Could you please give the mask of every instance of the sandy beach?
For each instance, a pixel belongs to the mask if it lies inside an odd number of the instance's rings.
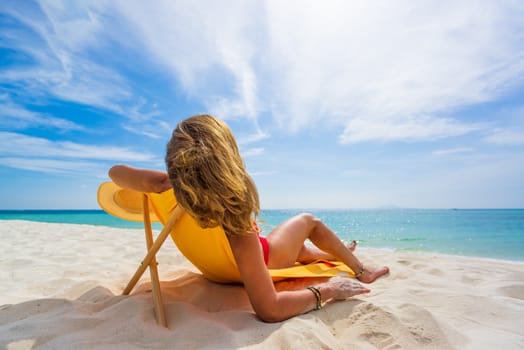
[[[321,310],[308,313],[280,323],[268,324],[256,319],[242,286],[220,285],[206,281],[185,259],[168,238],[158,256],[159,269],[169,328],[162,328],[156,324],[147,271],[132,296],[120,296],[121,292],[145,253],[143,231],[84,225],[52,224],[13,220],[0,222],[0,349],[200,349],[204,348],[223,349],[451,349],[524,349],[524,264],[484,259],[456,257],[425,253],[403,252],[357,248],[357,254],[366,264],[389,265],[392,273],[370,285],[372,293],[345,301],[331,304]],[[296,288],[302,281],[282,282],[277,288]]]

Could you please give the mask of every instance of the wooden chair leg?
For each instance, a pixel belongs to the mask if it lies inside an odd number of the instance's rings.
[[[126,287],[123,292],[123,295],[128,295],[132,290],[151,262],[173,228],[175,223],[183,212],[183,209],[177,205],[171,215],[166,224],[149,249],[147,253],[142,262],[135,272],[135,273],[128,283]]]
[[[153,257],[149,265],[153,296],[154,306],[155,311],[156,315],[157,323],[167,328],[167,321],[160,287],[160,283],[157,266],[158,266],[155,255]],[[149,250],[153,244],[153,237],[149,212],[149,200],[147,195],[143,194],[143,202],[144,224],[144,229],[145,233],[147,250]]]

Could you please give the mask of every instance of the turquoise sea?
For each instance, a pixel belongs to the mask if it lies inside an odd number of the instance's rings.
[[[404,209],[371,209],[369,210],[308,210],[328,224],[343,240],[358,240],[361,247],[374,247],[410,251],[425,251],[456,255],[473,256],[509,260],[524,261],[524,209],[464,209],[434,210]],[[125,221],[111,216],[100,210],[31,210],[29,211],[0,211],[0,220],[10,220],[15,219],[46,222],[97,225],[127,228],[142,228],[142,223]],[[278,223],[303,211],[301,210],[264,210],[258,220],[263,235],[269,233]],[[161,227],[156,223],[154,227],[157,231]]]

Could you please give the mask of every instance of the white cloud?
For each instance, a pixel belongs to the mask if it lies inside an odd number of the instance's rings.
[[[113,70],[91,60],[85,50],[91,45],[95,45],[99,39],[97,35],[102,29],[86,7],[79,2],[73,8],[58,1],[41,1],[40,6],[42,13],[27,4],[19,3],[14,3],[4,9],[8,13],[21,22],[26,24],[32,32],[11,30],[8,36],[12,45],[18,50],[31,57],[34,61],[34,65],[14,66],[4,70],[0,75],[0,79],[19,85],[30,86],[41,94],[51,93],[62,99],[108,109],[120,113],[121,109],[115,101],[130,98],[131,94],[125,86],[125,79]]]
[[[47,87],[58,97],[108,109],[122,115],[132,115],[120,105],[136,99],[136,93],[119,73],[92,59],[88,52],[101,52],[104,43],[116,42],[164,68],[186,95],[222,118],[247,118],[262,126],[261,115],[274,117],[265,123],[277,122],[280,127],[291,131],[318,127],[325,123],[341,127],[340,141],[344,143],[368,141],[417,141],[455,136],[479,130],[483,126],[458,119],[452,113],[466,106],[495,100],[506,91],[523,83],[524,71],[524,3],[513,1],[454,2],[430,1],[423,2],[275,1],[216,2],[130,1],[80,1],[71,6],[70,2],[41,0],[45,20],[40,22],[18,12],[17,16],[28,23],[44,40],[51,54],[43,55],[33,39],[24,50],[42,64],[38,69],[12,70],[1,75],[2,79],[23,80],[30,84]],[[142,121],[129,129],[138,131]]]
[[[453,119],[441,118],[435,118],[426,116],[415,118],[385,118],[382,120],[375,119],[355,118],[347,122],[347,124],[340,138],[342,143],[353,143],[373,140],[392,141],[398,140],[409,141],[427,141],[447,137],[460,135],[480,129],[480,125],[462,123]]]
[[[135,162],[154,162],[158,161],[157,157],[145,152],[136,152],[123,147],[86,145],[65,141],[51,141],[45,138],[33,137],[22,134],[9,132],[0,132],[0,156],[11,156],[35,158],[67,158],[80,159],[103,160],[109,160]]]
[[[509,130],[497,129],[490,135],[484,138],[486,142],[499,145],[524,145],[524,130]]]
[[[37,6],[22,2],[13,2],[1,10],[27,26],[25,29],[4,27],[8,45],[31,59],[31,64],[10,65],[0,72],[0,81],[15,86],[20,91],[25,91],[27,96],[50,97],[86,105],[112,112],[125,118],[135,125],[137,130],[157,121],[158,112],[148,112],[147,101],[135,91],[130,81],[119,72],[117,67],[111,66],[113,52],[104,52],[113,38],[109,35],[114,31],[107,26],[108,14],[98,12],[107,9],[103,2],[80,2],[43,1]],[[100,54],[102,58],[95,58],[93,53]]]
[[[241,152],[243,157],[244,158],[245,158],[262,155],[264,152],[264,148],[249,148],[251,149],[246,149],[246,150]]]
[[[0,95],[0,120],[3,127],[11,129],[24,129],[30,127],[50,128],[57,129],[60,131],[85,130],[83,126],[77,124],[69,120],[55,117],[34,112],[12,102],[8,95]]]
[[[522,21],[523,5],[513,2],[454,3],[430,2],[369,2],[359,3],[340,1],[306,3],[303,7],[295,3],[270,2],[269,11],[272,61],[278,74],[272,76],[272,86],[277,86],[279,94],[271,95],[281,123],[297,129],[328,120],[337,122],[345,126],[341,142],[357,142],[371,140],[418,140],[459,135],[477,129],[462,122],[440,116],[462,106],[493,100],[505,89],[512,85],[522,83],[524,44],[521,34],[524,25]]]
[[[171,1],[158,1],[153,4],[140,2],[119,2],[113,3],[114,8],[131,24],[126,30],[131,30],[139,38],[151,57],[158,63],[162,64],[181,85],[187,94],[202,101],[210,111],[217,113],[223,118],[243,116],[254,120],[260,108],[257,93],[258,76],[253,65],[255,58],[255,46],[260,43],[254,39],[263,27],[256,28],[260,12],[256,2],[231,2],[226,6],[222,3],[213,1],[176,3]],[[224,84],[227,88],[227,93],[223,94]]]
[[[0,165],[2,165],[18,169],[35,171],[47,173],[69,173],[74,172],[79,173],[92,172],[100,167],[100,163],[92,162],[50,159],[34,158],[1,157],[0,158]]]
[[[126,123],[122,124],[122,128],[128,131],[139,135],[143,135],[153,139],[158,139],[167,141],[171,136],[174,125],[170,125],[164,121],[151,119],[153,120],[145,122]]]
[[[272,175],[278,174],[278,171],[259,171],[255,172],[250,172],[250,175],[253,177],[274,176]]]
[[[524,70],[524,45],[522,37],[524,6],[517,2],[486,1],[481,3],[463,2],[367,2],[359,3],[343,1],[318,2],[290,1],[270,1],[265,3],[251,2],[231,3],[227,6],[214,2],[183,4],[160,2],[146,5],[139,3],[117,3],[116,7],[132,24],[153,58],[169,69],[188,94],[203,101],[209,110],[224,118],[243,116],[256,120],[262,110],[271,113],[282,128],[293,130],[312,128],[326,122],[342,125],[341,142],[421,140],[455,136],[478,130],[480,126],[457,120],[449,116],[454,110],[469,105],[494,100],[507,89],[521,83]]]
[[[262,131],[263,130],[258,129],[255,133],[245,136],[241,136],[237,138],[237,140],[238,144],[243,145],[253,143],[269,138],[271,136],[267,133]]]
[[[445,149],[435,150],[433,153],[433,155],[440,156],[446,156],[451,154],[468,153],[473,151],[473,148],[467,147],[459,147],[455,148]]]

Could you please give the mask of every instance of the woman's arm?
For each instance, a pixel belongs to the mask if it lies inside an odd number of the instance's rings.
[[[267,322],[278,322],[309,311],[316,308],[316,298],[312,291],[307,289],[292,291],[283,291],[277,292],[264,262],[258,237],[254,233],[241,236],[235,235],[228,238],[249,298],[254,310],[259,318]],[[331,300],[342,300],[355,295],[370,292],[367,288],[349,279],[335,279],[315,286],[320,289],[323,301],[327,302]]]
[[[124,188],[127,188],[142,192],[162,192],[172,188],[172,185],[167,174],[167,173],[161,171],[146,169],[135,168],[127,165],[114,165],[109,171],[109,177],[118,185]]]

